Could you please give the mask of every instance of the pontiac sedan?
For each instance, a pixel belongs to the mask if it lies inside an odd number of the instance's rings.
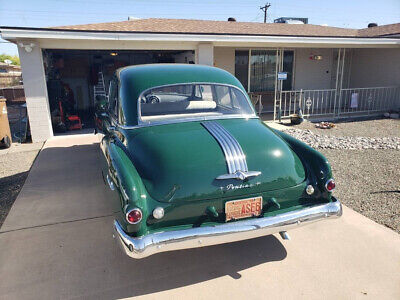
[[[213,245],[254,238],[279,232],[283,238],[288,238],[287,230],[316,221],[341,216],[342,210],[340,202],[331,195],[335,185],[329,163],[320,153],[285,133],[271,129],[257,117],[245,89],[235,77],[221,69],[198,65],[156,64],[126,67],[118,70],[111,83],[106,105],[99,105],[97,113],[99,128],[104,134],[101,142],[103,177],[105,182],[113,191],[120,210],[114,222],[115,237],[125,253],[134,258],[142,258],[160,252]]]

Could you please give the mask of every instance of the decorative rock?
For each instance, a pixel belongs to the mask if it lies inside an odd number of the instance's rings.
[[[381,137],[383,138],[356,137],[342,136],[344,137],[322,135],[316,134],[309,130],[289,129],[284,131],[314,148],[319,149],[348,149],[352,150],[361,149],[395,149],[400,150],[400,137]]]

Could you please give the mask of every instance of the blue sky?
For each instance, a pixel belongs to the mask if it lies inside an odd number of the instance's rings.
[[[259,7],[267,1],[225,0],[219,1],[203,0],[199,1],[189,0],[69,0],[0,0],[0,26],[12,26],[43,27],[61,25],[94,23],[99,22],[121,21],[126,20],[128,16],[143,18],[155,17],[160,18],[175,18],[225,20],[232,15],[239,21],[263,22],[263,14]],[[271,5],[268,20],[270,22],[279,17],[284,16],[308,17],[311,24],[327,24],[331,26],[354,28],[364,28],[371,22],[376,22],[380,25],[400,22],[400,0],[382,0],[375,2],[364,0],[270,0]],[[16,45],[10,45],[0,39],[0,53],[17,54]]]

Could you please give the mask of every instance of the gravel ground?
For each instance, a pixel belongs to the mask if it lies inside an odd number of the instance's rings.
[[[395,149],[400,150],[400,137],[370,137],[348,136],[339,136],[319,134],[315,133],[309,129],[302,130],[298,129],[294,129],[291,128],[284,131],[290,134],[296,138],[310,145],[315,148],[320,149],[347,149],[351,150],[360,149]],[[328,132],[328,129],[324,130]]]
[[[337,187],[334,193],[344,204],[367,217],[400,233],[400,150],[341,150],[323,149],[319,150],[324,154],[331,164],[334,177],[337,183]]]
[[[19,193],[25,181],[31,167],[39,151],[40,150],[34,150],[32,151],[26,151],[22,152],[1,154],[0,157],[0,228],[4,221],[11,207]],[[5,149],[0,151],[6,151]]]
[[[321,134],[330,136],[371,137],[400,137],[400,119],[375,119],[377,120],[355,121],[351,122],[347,122],[335,123],[336,127],[331,129],[320,129],[316,128],[314,124],[310,122],[306,121],[299,125],[287,128],[308,129],[317,134]]]
[[[342,203],[375,221],[400,233],[400,120],[382,119],[368,121],[340,123],[333,129],[317,129],[314,124],[307,122],[295,127],[288,127],[286,132],[303,141],[322,152],[332,165],[333,174],[337,182],[335,193]]]

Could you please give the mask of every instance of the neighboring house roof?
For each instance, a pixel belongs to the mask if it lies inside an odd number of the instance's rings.
[[[9,71],[21,71],[21,67],[20,66],[8,64],[3,62],[0,62],[0,68],[5,69],[7,69]]]
[[[201,20],[173,19],[163,19],[152,18],[148,19],[141,19],[117,22],[100,23],[81,25],[73,25],[53,27],[49,29],[62,30],[91,31],[112,32],[163,33],[211,34],[238,35],[304,36],[319,37],[377,37],[400,34],[400,23],[363,29],[351,29],[317,25],[305,24],[264,23],[246,22],[235,22],[223,21]]]
[[[384,37],[386,36],[391,37],[395,35],[400,35],[400,23],[394,23],[396,24],[391,24],[387,25],[372,27],[358,30],[359,37],[360,36],[369,37],[375,37],[380,36]]]

